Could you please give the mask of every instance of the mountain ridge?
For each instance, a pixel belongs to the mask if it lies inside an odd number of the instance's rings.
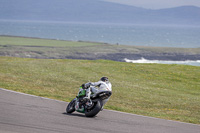
[[[105,23],[116,23],[139,24],[165,24],[188,25],[200,25],[200,7],[192,6],[184,6],[172,8],[158,9],[148,9],[132,6],[115,3],[108,2],[96,0],[58,0],[60,1],[52,0],[41,0],[40,2],[36,2],[33,0],[18,0],[16,3],[16,0],[7,0],[0,2],[0,19],[28,20],[51,21],[82,22]]]

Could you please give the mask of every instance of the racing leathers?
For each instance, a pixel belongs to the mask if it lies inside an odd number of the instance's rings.
[[[87,87],[86,92],[86,97],[83,98],[86,99],[90,99],[91,92],[93,94],[95,94],[102,91],[112,91],[112,86],[110,82],[108,81],[104,81],[106,82],[99,80],[101,81],[95,82],[89,82],[85,84],[86,89]],[[107,99],[103,101],[103,105],[109,100]]]

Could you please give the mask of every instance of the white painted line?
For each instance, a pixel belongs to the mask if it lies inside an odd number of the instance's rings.
[[[6,91],[14,93],[28,96],[40,98],[48,100],[53,100],[54,101],[68,103],[68,102],[58,100],[42,97],[33,95],[20,92],[18,92],[14,91],[1,88],[0,89],[1,90]],[[161,121],[161,118],[158,118],[146,116],[140,115],[130,113],[122,112],[113,110],[103,109],[111,112],[112,112],[124,114],[129,115],[137,116],[147,118],[154,119],[158,119],[159,120],[160,119]],[[196,124],[189,123],[176,121],[172,120],[162,119],[163,120],[169,121],[177,123],[186,124],[197,126],[200,126],[200,125]]]

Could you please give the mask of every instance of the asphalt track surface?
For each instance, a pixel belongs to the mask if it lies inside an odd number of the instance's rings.
[[[96,117],[92,118],[88,118],[83,115],[85,114],[78,113],[74,113],[70,115],[66,114],[65,111],[67,103],[65,102],[29,95],[6,90],[0,88],[0,133],[80,133],[142,133],[200,133],[200,125],[178,122],[149,117],[119,112],[115,111],[105,110],[101,111]]]

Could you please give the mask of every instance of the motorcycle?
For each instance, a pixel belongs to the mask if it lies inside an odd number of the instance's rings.
[[[108,100],[108,99],[112,94],[112,92],[110,91],[102,91],[95,93],[97,94],[92,94],[90,97],[90,99],[84,99],[84,98],[86,94],[86,90],[84,89],[80,89],[79,93],[78,94],[68,105],[66,109],[66,112],[69,114],[73,113],[75,111],[82,113],[84,113],[86,117],[93,117],[99,113],[103,108],[103,106],[106,100]]]

